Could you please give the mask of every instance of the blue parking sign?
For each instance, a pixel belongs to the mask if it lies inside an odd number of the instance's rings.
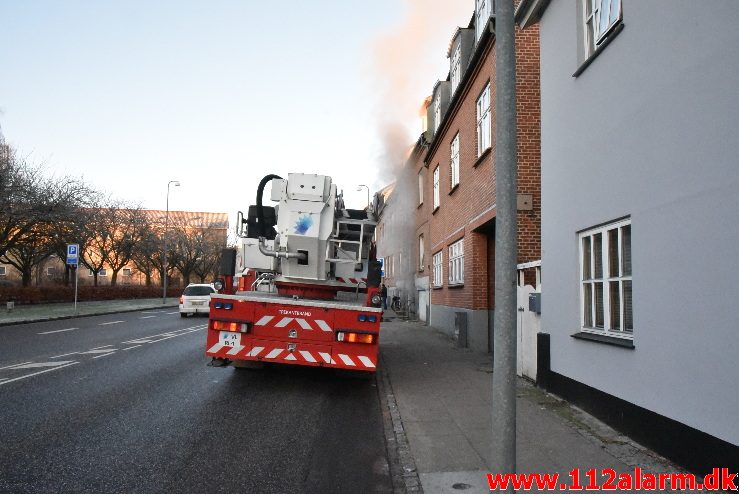
[[[67,244],[67,264],[76,266],[78,264],[79,246],[78,244]]]

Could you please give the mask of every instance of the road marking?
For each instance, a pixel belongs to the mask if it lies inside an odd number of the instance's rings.
[[[22,365],[31,363],[31,361],[27,362],[25,362],[20,364],[16,364],[10,365],[4,367],[0,367],[0,369],[5,369],[18,366],[18,365]]]
[[[57,370],[66,367],[78,364],[80,362],[74,361],[69,363],[52,368],[47,369],[12,379],[10,379],[0,382],[0,386],[13,382],[31,377],[41,374]]]
[[[139,318],[142,319],[146,319],[158,317],[154,315],[148,315],[150,316],[144,316]]]
[[[54,362],[42,362],[34,363],[32,362],[24,364],[20,364],[10,368],[12,370],[25,369],[47,367],[55,367],[70,363],[71,361],[56,361]]]
[[[102,354],[107,353],[112,351],[113,352],[117,350],[118,349],[112,348],[108,348],[104,349],[95,349],[83,352],[78,352],[81,354]]]
[[[142,339],[138,339],[136,340],[130,340],[122,342],[124,344],[141,344],[150,343],[151,341],[152,340]]]
[[[74,355],[78,353],[79,352],[70,352],[72,353],[68,353],[60,355],[49,357],[52,358],[59,358],[71,355]]]
[[[129,349],[137,348],[142,346],[144,345],[141,344],[137,345],[129,347],[122,349],[124,351],[131,350]]]
[[[55,333],[70,331],[75,330],[80,328],[66,328],[68,329],[64,329],[49,331],[38,333],[36,334],[43,335]]]
[[[96,357],[91,357],[94,359],[101,358],[106,356],[111,355],[115,353],[115,351],[114,351],[112,352],[111,352],[95,356]]]
[[[180,312],[178,311],[174,311],[176,312],[169,312],[167,313],[168,315],[177,314]]]
[[[90,350],[94,350],[110,347],[114,345],[103,345],[105,346],[96,347]]]
[[[118,321],[112,321],[98,324],[102,326],[106,325],[109,325],[121,323],[126,322],[121,320],[120,320]]]

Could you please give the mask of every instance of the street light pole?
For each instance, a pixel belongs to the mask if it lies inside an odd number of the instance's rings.
[[[167,295],[167,273],[168,269],[167,252],[167,236],[168,224],[169,202],[170,185],[174,183],[176,187],[180,186],[179,181],[173,180],[168,182],[167,189],[166,202],[165,225],[163,236],[163,296],[162,303],[165,304]]]
[[[363,187],[367,189],[367,208],[369,212],[370,202],[370,190],[368,186],[360,184],[361,185],[358,185],[357,191],[361,191],[361,190]]]

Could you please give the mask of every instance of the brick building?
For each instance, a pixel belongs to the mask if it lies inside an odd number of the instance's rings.
[[[429,324],[451,334],[455,332],[456,324],[466,324],[470,348],[483,351],[491,351],[494,301],[494,253],[496,205],[495,176],[495,48],[494,19],[490,10],[490,0],[476,0],[474,15],[468,27],[456,29],[449,46],[450,71],[447,79],[436,83],[427,106],[428,127],[415,144],[406,163],[405,179],[415,183],[415,245],[416,285],[419,316],[427,311]],[[524,31],[516,30],[519,225],[518,242],[518,263],[540,259],[540,143],[539,56],[538,32],[535,26]],[[426,308],[422,303],[425,297],[429,302]]]

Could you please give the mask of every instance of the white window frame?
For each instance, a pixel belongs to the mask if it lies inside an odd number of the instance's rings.
[[[461,41],[457,45],[457,46],[453,52],[451,59],[451,78],[451,94],[454,94],[461,81]]]
[[[475,19],[476,41],[479,41],[491,15],[491,5],[494,0],[476,0]]]
[[[583,13],[584,31],[585,36],[584,43],[586,56],[590,56],[595,51],[596,47],[602,43],[616,26],[622,21],[622,0],[582,0],[584,3]]]
[[[491,147],[491,129],[490,106],[490,84],[488,83],[483,90],[477,100],[476,105],[477,139],[477,157],[479,158],[487,149]]]
[[[578,233],[580,276],[580,312],[581,330],[584,332],[633,340],[633,307],[631,219],[620,220]],[[627,300],[631,307],[631,327],[627,329],[625,320]],[[612,265],[611,248],[615,238],[617,256],[615,273]],[[628,269],[624,256],[626,242],[625,233],[628,229],[628,250],[629,254]],[[601,293],[602,321],[598,321],[598,288]],[[612,306],[612,294],[618,305],[618,314]],[[600,253],[596,252],[597,236],[600,240]],[[598,253],[600,256],[600,273],[597,272]]]
[[[451,187],[452,189],[459,184],[460,180],[459,161],[459,133],[457,133],[451,143],[450,148],[450,167]]]
[[[0,266],[0,276],[6,276],[7,274],[7,270],[6,266]]]
[[[418,258],[419,258],[418,270],[420,271],[424,271],[425,265],[425,259],[424,261],[425,254],[424,235],[422,234],[420,235],[419,236],[419,242],[418,246],[419,250],[419,254]]]
[[[106,277],[107,275],[107,269],[103,268],[102,267],[98,273],[98,277]],[[88,276],[93,277],[94,275],[93,269],[92,271],[90,268],[88,275]]]
[[[433,175],[433,207],[435,211],[440,205],[440,189],[439,191],[440,183],[440,168],[437,164],[437,166],[434,170]]]
[[[423,170],[418,171],[418,198],[419,196],[418,204],[419,206],[423,204],[424,198],[424,189]]]
[[[122,276],[127,277],[133,276],[132,275],[132,268],[122,268]]]
[[[47,266],[46,270],[46,274],[48,277],[52,277],[56,275],[56,268],[51,266]]]
[[[443,275],[442,271],[443,257],[443,249],[434,254],[432,258],[433,270],[433,287],[441,287],[443,283]]]
[[[464,238],[463,238],[453,243],[448,246],[449,254],[449,284],[452,285],[464,284]]]
[[[441,117],[441,108],[440,93],[437,94],[434,100],[434,134],[437,132],[440,125]]]

